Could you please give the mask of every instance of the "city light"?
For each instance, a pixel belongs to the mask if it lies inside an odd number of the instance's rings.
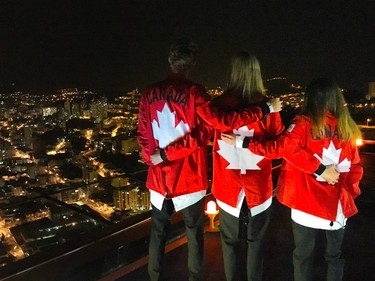
[[[356,139],[356,145],[358,146],[362,146],[363,144],[363,139]]]
[[[366,125],[369,126],[369,123],[373,120],[371,118],[367,118],[366,121]]]
[[[0,160],[4,173],[1,177],[3,200],[23,200],[31,206],[38,205],[30,195],[42,191],[53,196],[54,200],[73,207],[110,222],[116,222],[149,211],[151,207],[149,190],[144,185],[147,166],[142,159],[137,141],[138,116],[140,93],[137,89],[125,93],[111,101],[92,92],[75,89],[65,89],[49,95],[32,95],[19,92],[9,95],[0,95],[2,107],[0,114]],[[28,245],[35,242],[33,237],[19,246],[15,237],[27,223],[32,223],[34,228],[47,233],[39,240],[48,239],[53,240],[55,236],[64,235],[63,228],[77,228],[88,223],[92,228],[100,225],[97,220],[77,217],[77,210],[57,212],[54,206],[46,209],[27,211],[16,209],[0,215],[1,230],[7,245],[12,245],[8,254],[10,263],[12,256],[21,259],[33,254],[28,249]],[[283,101],[285,113],[296,113],[304,101],[303,87],[296,83],[289,83],[289,90],[277,96]],[[215,202],[209,201],[205,213],[210,219],[208,231],[220,231],[214,221],[219,211]],[[369,101],[358,101],[354,103],[348,103],[348,109],[359,112],[371,110],[374,104]],[[371,130],[372,115],[366,113],[367,118],[360,121],[362,130]],[[224,89],[218,87],[206,90],[214,98],[222,94]],[[139,178],[129,177],[125,167],[140,170],[135,173]],[[357,140],[356,144],[361,147],[372,140]],[[286,80],[282,76],[268,81],[269,82]],[[61,220],[61,225],[51,219]],[[13,105],[22,100],[19,107]],[[44,224],[52,226],[43,228]]]

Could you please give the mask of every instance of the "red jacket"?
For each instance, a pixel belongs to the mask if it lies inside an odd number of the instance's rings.
[[[141,97],[139,112],[138,141],[142,149],[142,155],[149,168],[146,186],[151,189],[161,194],[167,198],[171,198],[207,189],[207,149],[206,144],[210,136],[210,130],[196,113],[196,109],[209,101],[209,97],[203,87],[189,80],[185,76],[178,74],[172,74],[166,80],[156,83],[144,91]],[[164,161],[156,166],[151,163],[150,157],[157,148],[162,148],[168,161]]]
[[[212,114],[206,113],[203,117],[215,127],[214,141],[213,146],[213,177],[212,192],[217,199],[233,207],[237,204],[239,194],[242,188],[244,189],[247,202],[249,207],[257,206],[263,203],[272,196],[272,161],[258,155],[253,154],[246,149],[238,148],[225,143],[221,139],[221,133],[231,131],[237,134],[259,136],[267,138],[273,138],[282,133],[284,127],[281,119],[279,113],[271,113],[263,117],[260,108],[255,104],[250,106],[246,106],[247,102],[241,100],[240,96],[229,94],[224,94],[214,102],[213,108],[218,109],[222,114],[217,113],[216,111],[211,109]],[[229,118],[232,126],[222,120],[226,120]]]
[[[357,147],[348,141],[342,141],[337,137],[336,120],[331,114],[327,114],[327,138],[319,138],[313,133],[310,119],[305,116],[296,116],[288,130],[276,142],[269,142],[265,145],[264,143],[250,142],[249,147],[252,151],[271,157],[279,158],[284,156],[284,161],[282,165],[278,182],[277,197],[279,201],[288,207],[302,211],[315,216],[329,220],[334,221],[336,217],[338,203],[340,199],[345,217],[349,217],[357,213],[357,209],[355,205],[354,200],[360,193],[359,185],[363,172]],[[333,186],[320,179],[314,173],[317,167],[316,161],[322,162],[325,165],[335,164],[340,172],[340,177],[338,183]],[[317,160],[308,160],[309,156],[315,154]]]

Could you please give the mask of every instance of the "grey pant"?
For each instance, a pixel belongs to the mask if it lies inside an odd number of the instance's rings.
[[[341,281],[343,277],[344,261],[341,255],[341,247],[344,235],[344,228],[337,230],[329,231],[331,230],[323,230],[306,227],[292,221],[293,232],[295,244],[295,248],[293,252],[294,276],[295,281],[311,281],[313,278],[314,254],[315,244],[318,233],[323,231],[325,234],[327,244],[324,256],[327,266],[326,281]]]
[[[252,281],[262,281],[263,265],[263,255],[264,257],[263,241],[264,235],[269,224],[270,218],[271,208],[255,216],[251,216],[250,211],[247,206],[245,199],[244,201],[239,218],[235,217],[220,209],[220,229],[225,273],[227,281],[236,281],[246,279],[242,270],[243,258],[241,255],[243,246],[242,240],[246,240],[247,250],[246,254],[247,258],[246,264],[247,280]]]
[[[188,240],[188,259],[189,281],[194,281],[203,280],[203,269],[204,247],[204,198],[196,203],[180,211],[183,213],[186,232]],[[162,280],[162,269],[164,253],[168,228],[170,225],[170,221],[174,208],[172,200],[164,200],[163,207],[161,211],[152,206],[151,227],[151,233],[149,247],[149,257],[148,270],[151,281],[158,281]]]

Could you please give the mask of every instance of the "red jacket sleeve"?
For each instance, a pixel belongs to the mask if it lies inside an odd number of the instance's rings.
[[[188,134],[172,143],[165,148],[164,149],[164,153],[167,160],[171,161],[186,157],[188,155],[200,147],[205,146],[213,135],[213,128],[207,123],[198,116],[197,117],[197,126]]]
[[[283,158],[302,171],[312,174],[320,167],[320,160],[311,153],[304,149],[304,144],[306,143],[305,136],[305,129],[302,123],[297,122],[296,124],[292,124],[280,137],[274,140],[254,139],[248,143],[248,148],[253,152],[259,155],[261,155],[269,159],[274,159]],[[247,147],[247,143],[243,145]]]
[[[285,128],[279,112],[273,112],[264,117],[266,117],[267,118],[262,118],[266,131],[265,135],[273,138],[280,135],[284,132]]]
[[[359,152],[357,147],[353,147],[353,151],[350,170],[346,178],[347,183],[346,185],[351,195],[355,198],[361,193],[359,185],[360,180],[362,179],[363,173],[363,169],[360,163],[360,161]]]
[[[149,121],[149,113],[148,104],[143,95],[140,101],[139,113],[138,118],[138,134],[137,138],[139,146],[140,144],[142,157],[146,163],[146,164],[151,165],[150,157],[156,148],[154,144],[153,137],[152,127]]]

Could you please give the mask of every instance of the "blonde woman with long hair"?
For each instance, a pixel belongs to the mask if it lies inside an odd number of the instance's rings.
[[[213,146],[213,175],[212,192],[215,197],[220,208],[220,229],[224,262],[224,269],[227,280],[241,280],[245,279],[255,281],[262,280],[263,250],[263,238],[269,223],[272,200],[272,165],[271,161],[259,155],[254,154],[245,149],[232,146],[227,144],[221,140],[221,134],[225,132],[236,133],[243,138],[247,136],[255,136],[265,138],[274,138],[283,132],[284,128],[279,112],[273,112],[273,108],[268,101],[263,84],[260,65],[258,59],[247,52],[241,52],[232,58],[228,85],[223,94],[212,101],[209,113],[202,114],[203,118],[214,126],[215,130]],[[246,118],[238,118],[244,122],[238,122],[229,128],[228,124],[223,124],[220,118],[226,116],[242,116],[241,113],[269,105],[269,112],[249,122]],[[248,245],[244,253],[243,241]],[[243,256],[247,256],[247,262]]]
[[[312,281],[314,276],[313,268],[315,244],[318,233],[323,232],[326,238],[326,249],[324,255],[327,266],[326,281],[337,281],[342,280],[343,276],[344,261],[341,255],[341,246],[343,241],[345,226],[348,218],[356,214],[357,210],[354,200],[360,193],[359,185],[363,172],[360,162],[359,153],[355,141],[362,136],[360,131],[350,115],[343,96],[337,84],[326,78],[319,78],[313,80],[308,86],[305,93],[305,99],[301,114],[296,116],[286,132],[277,141],[268,141],[246,138],[242,140],[237,136],[226,134],[222,136],[226,142],[246,148],[269,159],[284,157],[277,186],[277,197],[280,202],[291,209],[291,216],[295,247],[293,254],[294,274],[295,281]],[[341,174],[337,180],[326,180],[320,175],[321,171],[311,168],[303,155],[304,151],[315,155],[317,160],[326,166],[334,167]]]

